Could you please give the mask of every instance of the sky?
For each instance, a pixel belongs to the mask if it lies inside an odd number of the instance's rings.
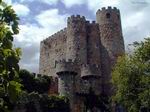
[[[12,5],[14,9],[20,18],[19,26],[20,30],[20,34],[15,36],[14,46],[16,47],[20,47],[22,50],[22,54],[21,58],[20,63],[21,68],[29,70],[29,71],[38,73],[39,65],[40,45],[40,41],[48,37],[63,28],[66,27],[66,21],[69,16],[78,14],[86,17],[87,20],[95,20],[95,15],[97,10],[103,8],[101,7],[106,7],[110,6],[119,8],[120,9],[122,22],[122,27],[125,44],[126,48],[127,48],[128,44],[132,44],[132,42],[137,41],[141,41],[145,38],[149,36],[150,36],[150,0],[3,0],[5,1],[10,5]]]

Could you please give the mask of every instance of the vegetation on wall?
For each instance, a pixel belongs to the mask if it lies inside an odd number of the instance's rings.
[[[132,54],[128,54],[122,57],[120,57],[116,66],[114,69],[112,77],[112,82],[115,86],[115,90],[116,92],[114,96],[113,95],[113,100],[120,104],[126,108],[128,112],[137,112],[140,110],[143,112],[149,112],[150,110],[150,38],[146,38],[145,41],[138,43],[139,42],[134,42],[133,44],[134,48],[135,48],[133,53]]]
[[[39,112],[37,111],[46,112],[70,112],[69,102],[67,98],[55,95],[48,95],[48,91],[50,86],[51,80],[51,78],[47,76],[34,76],[37,75],[29,72],[30,71],[24,70],[20,70],[19,75],[21,82],[22,86],[23,84],[22,88],[24,91],[24,93],[20,98],[18,107],[20,107],[20,104],[23,105],[26,110],[26,112]]]

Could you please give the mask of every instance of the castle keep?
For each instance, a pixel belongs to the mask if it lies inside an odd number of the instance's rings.
[[[58,79],[58,83],[56,82],[58,88],[53,88],[52,93],[58,89],[58,94],[67,96],[70,100],[70,105],[73,112],[83,112],[84,106],[82,99],[83,95],[88,93],[90,88],[97,94],[104,93],[111,96],[111,86],[110,82],[111,76],[111,72],[112,68],[116,62],[118,56],[122,55],[125,51],[124,48],[124,44],[122,32],[120,13],[118,9],[114,7],[114,8],[109,7],[100,9],[96,12],[96,22],[94,21],[90,22],[85,19],[85,17],[79,15],[68,17],[67,22],[67,27],[58,32],[51,36],[41,42],[40,51],[40,74],[43,74],[55,77]]]

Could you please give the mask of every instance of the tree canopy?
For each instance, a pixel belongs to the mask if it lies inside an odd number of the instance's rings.
[[[0,112],[13,112],[18,105],[20,109],[23,106],[24,109],[26,109],[26,112],[35,112],[39,109],[41,109],[41,111],[48,112],[69,112],[69,104],[66,98],[57,96],[50,96],[47,94],[48,88],[49,90],[50,78],[46,76],[44,76],[35,78],[31,73],[25,70],[20,70],[19,63],[21,53],[21,49],[19,48],[15,48],[13,45],[14,35],[17,35],[19,32],[19,28],[18,26],[19,22],[19,18],[14,11],[11,6],[9,6],[1,0],[0,1]]]
[[[124,56],[119,58],[115,68],[114,69],[112,76],[112,83],[114,84],[115,94],[113,97],[113,100],[119,103],[125,107],[128,111],[129,112],[137,112],[140,110],[144,109],[147,110],[143,112],[147,112],[150,111],[150,38],[146,38],[145,41],[139,42],[134,42],[133,44],[134,48],[134,52],[131,54],[127,54]]]
[[[0,111],[4,112],[10,110],[10,104],[11,104],[15,103],[21,90],[21,85],[18,78],[19,66],[20,55],[21,53],[19,48],[14,48],[13,45],[14,35],[18,34],[19,32],[18,23],[19,19],[15,12],[12,8],[11,6],[7,6],[2,0],[0,0]]]
[[[26,70],[22,69],[24,70],[20,70],[19,75],[20,81],[21,79],[21,84],[23,84],[23,85],[22,89],[28,92],[28,93],[33,92],[38,92],[39,94],[48,93],[48,91],[50,87],[51,82],[51,78],[50,77],[45,75],[41,76],[39,76],[35,77],[35,74],[31,73]]]

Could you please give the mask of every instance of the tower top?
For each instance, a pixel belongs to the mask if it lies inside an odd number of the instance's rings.
[[[71,60],[73,59],[67,59],[69,60],[61,59],[63,60],[56,61],[56,74],[59,75],[63,73],[71,73],[75,75],[77,74],[75,68],[75,61]]]
[[[84,16],[76,15],[70,15],[72,16],[68,17],[67,22],[80,21],[81,21],[85,22],[86,20]]]
[[[108,6],[107,8],[103,7],[101,9],[97,9],[99,10],[95,13],[98,14],[96,13],[109,12],[115,12],[119,13],[120,12],[119,9],[118,9],[115,7]]]
[[[101,76],[100,70],[99,66],[94,65],[92,66],[87,64],[83,64],[82,67],[81,71],[81,75],[82,79],[96,78],[100,78]]]

